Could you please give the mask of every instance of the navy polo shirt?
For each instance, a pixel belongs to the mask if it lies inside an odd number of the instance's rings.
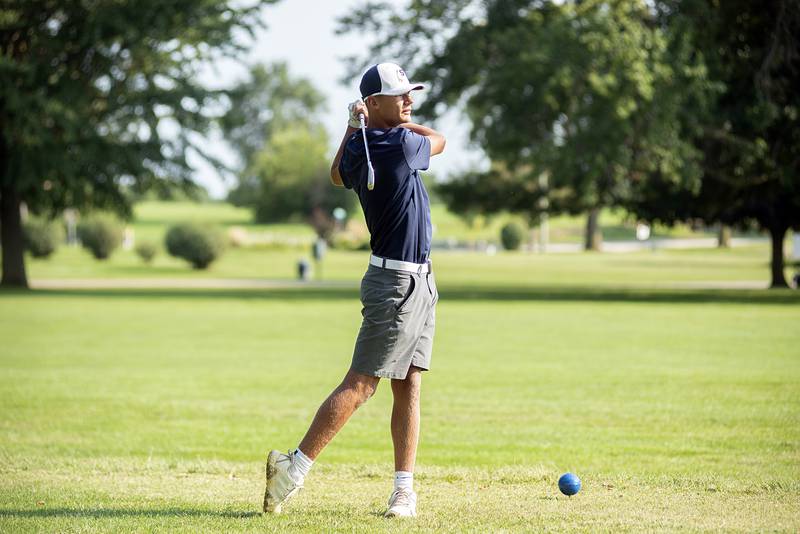
[[[371,237],[370,243],[373,254],[381,257],[416,263],[425,263],[429,258],[432,234],[429,198],[419,174],[419,170],[425,170],[429,167],[431,147],[429,139],[406,128],[387,129],[371,128],[366,131],[375,177],[374,190],[367,190],[368,171],[362,133],[358,130],[347,140],[339,167],[339,171],[345,186],[358,194]]]

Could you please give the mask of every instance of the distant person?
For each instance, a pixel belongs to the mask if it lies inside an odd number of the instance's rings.
[[[410,83],[402,69],[394,63],[381,63],[370,68],[363,74],[360,84],[361,99],[351,104],[348,127],[331,166],[331,179],[334,184],[352,189],[358,194],[371,236],[369,266],[361,282],[362,323],[356,342],[351,365],[342,382],[320,406],[307,432],[297,448],[287,454],[272,450],[268,458],[264,511],[278,513],[285,502],[301,488],[313,463],[358,407],[373,395],[381,378],[390,378],[394,400],[391,421],[395,468],[394,488],[384,516],[416,517],[416,494],[412,488],[419,432],[421,372],[429,369],[435,328],[435,311],[438,295],[431,267],[430,252],[432,230],[428,195],[418,172],[429,167],[430,156],[442,153],[445,147],[445,137],[430,128],[410,122],[413,102],[411,91],[422,89],[423,85]],[[365,132],[374,172],[374,189],[368,189],[367,152],[358,120],[362,113],[368,126]]]

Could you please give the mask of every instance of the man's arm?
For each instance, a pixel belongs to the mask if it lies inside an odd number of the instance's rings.
[[[368,111],[366,106],[363,101],[360,99],[348,105],[349,118],[348,127],[345,133],[332,163],[330,173],[332,183],[337,186],[344,186],[339,170],[339,165],[341,161],[346,143],[352,134],[360,128],[357,126],[359,115],[363,114],[365,119],[365,123],[368,124]]]
[[[431,144],[431,156],[438,155],[444,151],[446,143],[445,137],[440,133],[428,127],[410,122],[401,124],[398,126],[406,128],[418,134],[428,137]]]
[[[330,170],[331,182],[337,186],[344,186],[339,170],[339,166],[348,138],[358,129],[348,126],[335,156]]]

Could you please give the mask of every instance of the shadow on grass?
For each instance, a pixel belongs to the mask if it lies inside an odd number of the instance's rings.
[[[710,289],[663,289],[566,286],[562,287],[544,286],[440,286],[441,302],[468,301],[494,301],[597,302],[691,303],[771,304],[786,305],[800,305],[800,291],[792,290]],[[358,300],[360,291],[355,287],[291,287],[285,288],[180,289],[176,288],[120,289],[68,289],[6,290],[0,291],[0,300],[4,296],[29,296],[33,298],[43,297],[133,299],[214,299],[308,301],[331,300]]]
[[[85,518],[95,518],[93,519],[124,517],[202,517],[247,518],[261,516],[260,512],[250,511],[246,512],[223,510],[204,510],[175,508],[155,509],[93,509],[59,508],[43,509],[0,509],[0,517],[35,518],[62,517]]]

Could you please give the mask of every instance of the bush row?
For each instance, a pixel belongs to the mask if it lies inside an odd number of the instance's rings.
[[[186,260],[196,269],[205,269],[223,253],[226,243],[224,236],[219,229],[193,223],[182,223],[169,228],[165,238],[165,247],[170,255]],[[89,250],[96,259],[107,259],[121,243],[123,234],[121,222],[109,214],[94,214],[81,221],[77,228],[78,236],[83,246]],[[45,258],[51,255],[64,238],[64,231],[61,225],[53,221],[36,217],[28,217],[23,226],[23,235],[27,250],[36,258]],[[524,239],[524,230],[519,224],[512,222],[502,227],[500,237],[503,248],[507,250],[518,250]],[[368,249],[368,241],[342,233],[334,236],[333,248],[360,250]],[[158,249],[154,243],[140,240],[135,249],[136,254],[146,263],[151,263]]]
[[[184,223],[170,227],[165,237],[165,246],[170,255],[186,260],[196,269],[205,269],[223,253],[226,243],[223,235],[218,229],[198,224]],[[86,217],[77,225],[77,235],[82,245],[97,259],[106,260],[123,241],[123,226],[118,219],[108,214],[97,213]],[[62,225],[54,221],[37,217],[29,217],[23,224],[23,236],[26,249],[36,258],[45,258],[51,255],[64,240],[65,233]],[[140,241],[135,248],[136,253],[145,263],[150,263],[156,255],[158,248],[154,243],[147,241]]]

